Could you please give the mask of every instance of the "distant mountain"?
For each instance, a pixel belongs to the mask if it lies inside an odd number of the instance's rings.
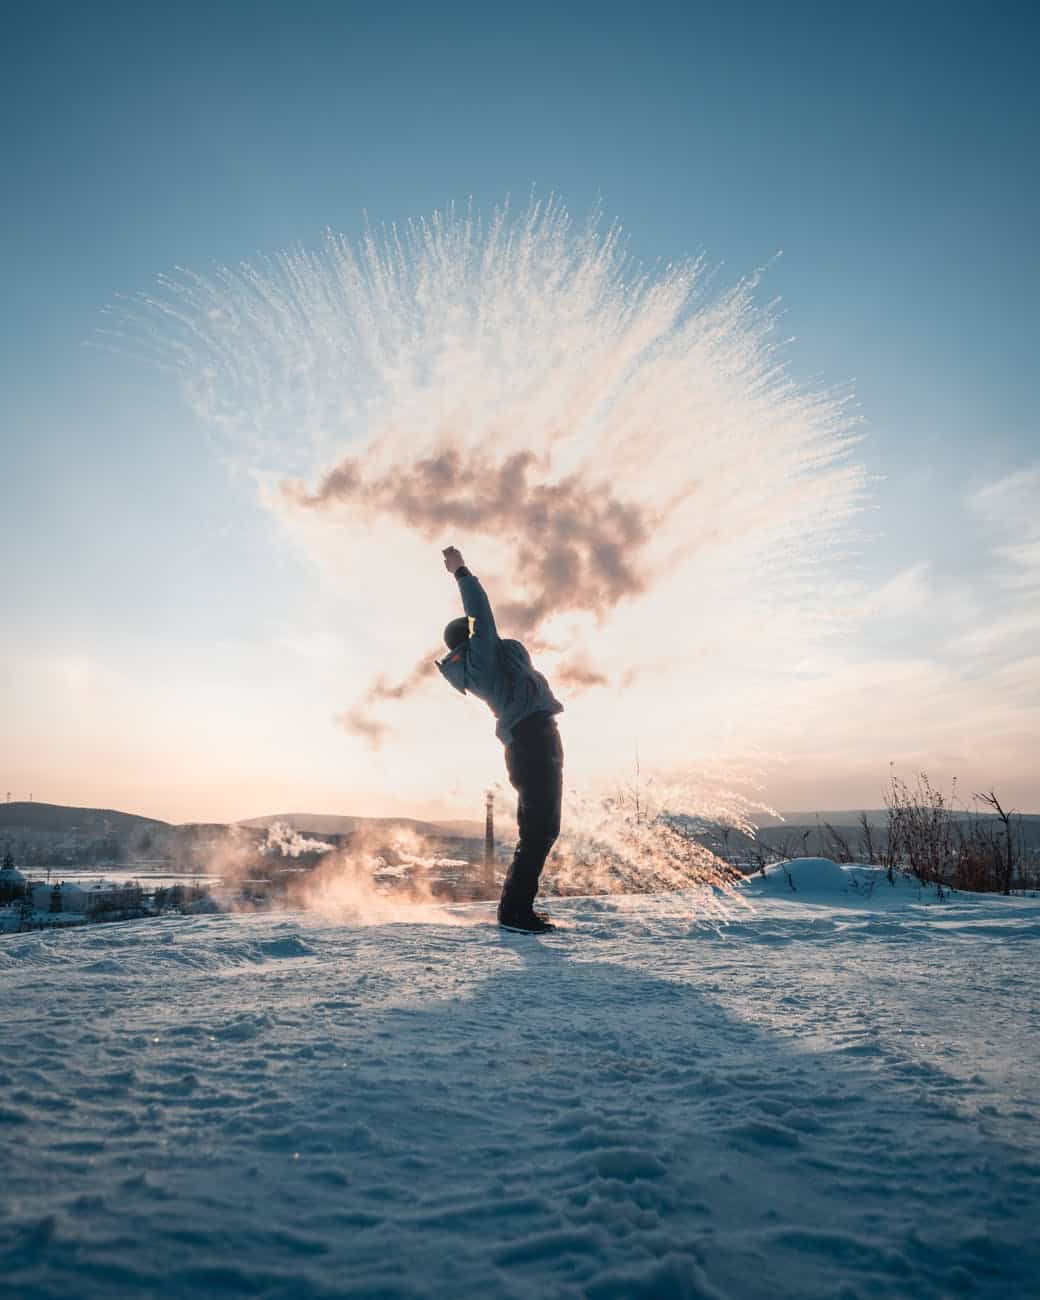
[[[65,834],[77,833],[81,835],[101,838],[113,834],[123,837],[134,831],[168,829],[171,824],[161,820],[109,809],[84,808],[29,801],[0,803],[0,833],[14,831],[43,832]]]
[[[758,829],[784,827],[802,827],[828,824],[836,828],[859,827],[862,810],[832,810],[784,812],[776,816],[761,814],[750,818]],[[886,808],[865,810],[868,820],[873,827],[887,825],[888,813]],[[954,820],[962,820],[975,817],[990,818],[996,814],[955,808],[950,812]],[[1021,816],[1023,823],[1040,821],[1040,814],[1015,812],[1015,817]]]
[[[161,861],[187,867],[244,850],[243,839],[253,842],[253,853],[265,854],[266,830],[278,822],[299,832],[343,843],[363,828],[389,844],[395,831],[406,830],[443,845],[450,841],[456,852],[467,852],[458,841],[466,841],[471,852],[483,836],[483,822],[474,821],[431,822],[412,818],[382,818],[294,813],[264,816],[233,823],[172,823],[115,810],[84,808],[33,802],[0,803],[0,852],[11,851],[20,866],[131,865]]]
[[[439,821],[432,823],[441,835],[463,838],[483,838],[485,830],[484,821],[464,820]],[[507,815],[500,812],[496,819],[496,825],[500,831],[505,827],[511,834],[515,826],[515,817],[514,810],[510,809]]]
[[[77,834],[81,837],[103,838],[112,834],[122,839],[135,832],[177,831],[197,834],[218,832],[228,828],[226,823],[170,823],[162,820],[115,810],[59,805],[34,801],[0,802],[0,835],[16,832],[43,833],[52,835]],[[250,829],[265,830],[278,822],[303,833],[346,836],[361,827],[382,828],[405,827],[419,834],[434,836],[475,837],[484,835],[483,821],[463,820],[436,822],[404,817],[370,817],[307,813],[284,813],[245,819],[232,824]]]
[[[183,837],[180,829],[160,820],[114,810],[63,806],[32,801],[0,804],[0,849],[11,852],[19,866],[70,865],[93,865],[164,860],[176,857],[178,841]]]
[[[404,817],[381,818],[305,813],[286,813],[259,817],[238,821],[237,825],[252,829],[266,829],[278,822],[304,834],[347,836],[361,828],[382,829],[407,828],[420,835],[431,837],[450,837],[473,838],[483,835],[484,827],[482,821],[457,821],[433,822]]]
[[[775,816],[764,814],[755,815],[751,819],[758,828],[774,827],[784,825],[815,825],[818,820],[836,827],[844,827],[859,826],[863,809],[830,811],[820,810],[782,812]],[[870,824],[878,824],[887,821],[887,809],[865,809]]]
[[[14,832],[65,834],[102,838],[111,835],[124,839],[132,834],[172,832],[193,836],[216,834],[228,828],[226,823],[171,823],[158,819],[111,809],[99,809],[21,801],[0,804],[0,836]],[[361,827],[380,828],[406,827],[421,835],[472,838],[483,837],[484,821],[473,819],[434,821],[403,817],[370,817],[314,813],[282,813],[243,819],[231,825],[262,831],[279,822],[300,832],[315,835],[348,836]],[[757,829],[792,829],[827,824],[837,828],[859,827],[861,812],[857,810],[791,811],[775,816],[763,814],[751,818]],[[874,827],[887,824],[887,809],[866,809],[868,819]],[[500,826],[512,825],[512,810],[499,809]],[[1040,814],[1022,814],[1023,823],[1040,821]],[[954,812],[954,818],[970,816],[965,812]]]
[[[825,857],[839,857],[846,849],[854,855],[870,854],[858,812],[844,811],[792,812],[784,815],[784,819],[763,817],[755,819],[757,844],[773,848],[785,854],[803,855],[807,853]],[[1012,831],[1026,853],[1040,852],[1040,814],[1015,813]],[[973,823],[989,825],[999,837],[1002,830],[995,814],[957,809],[950,812],[952,825],[966,830]],[[870,838],[875,852],[882,851],[887,842],[888,824],[888,809],[867,809],[866,814],[871,831]],[[730,835],[730,842],[747,847],[742,838]]]
[[[19,866],[132,864],[161,861],[187,866],[211,860],[223,853],[243,850],[243,835],[253,841],[253,853],[264,854],[267,829],[279,822],[303,834],[344,842],[364,828],[389,845],[394,831],[406,829],[430,841],[451,842],[460,856],[479,854],[485,826],[479,820],[431,821],[405,817],[377,818],[315,813],[285,813],[251,818],[235,823],[195,823],[177,824],[111,809],[96,809],[32,802],[0,803],[0,852],[12,851]],[[684,818],[697,838],[714,850],[730,854],[752,854],[763,845],[788,855],[808,852],[833,857],[845,847],[853,854],[866,852],[857,810],[787,813],[784,818],[760,816],[754,838],[691,818]],[[1016,829],[1027,852],[1040,852],[1040,815],[1032,814],[1016,819]],[[883,847],[887,830],[887,810],[866,810],[876,851]],[[514,832],[511,809],[498,818],[499,841],[511,842]],[[957,812],[954,819],[962,820],[970,814]]]

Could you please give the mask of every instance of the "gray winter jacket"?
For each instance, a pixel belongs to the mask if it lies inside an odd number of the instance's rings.
[[[437,664],[440,671],[450,684],[462,693],[469,692],[486,702],[497,719],[496,734],[504,745],[512,740],[512,729],[525,718],[537,712],[560,713],[564,708],[554,697],[544,676],[533,667],[529,653],[519,641],[501,639],[498,634],[489,601],[480,583],[464,566],[455,571],[465,612],[471,620],[471,636]]]

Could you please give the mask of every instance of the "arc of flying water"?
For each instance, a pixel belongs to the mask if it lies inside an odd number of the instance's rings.
[[[362,538],[369,527],[429,537],[454,524],[485,540],[491,587],[509,549],[530,559],[511,609],[541,645],[558,647],[550,668],[597,691],[625,679],[630,713],[649,690],[627,659],[635,615],[670,627],[653,672],[727,674],[747,639],[741,633],[713,662],[691,663],[701,626],[675,593],[708,592],[717,622],[745,630],[752,601],[769,622],[793,605],[806,642],[828,613],[817,589],[821,556],[861,505],[864,474],[848,457],[857,435],[848,397],[802,389],[788,373],[775,340],[775,304],[756,306],[757,275],[713,296],[703,257],[649,273],[629,264],[620,228],[574,227],[562,203],[550,199],[515,217],[503,207],[486,223],[470,207],[351,241],[328,231],[318,251],[298,249],[208,275],[182,271],[123,310],[121,343],[177,372],[187,401],[260,476],[318,484],[267,496],[276,509],[335,519]],[[427,634],[342,715],[376,743],[387,727],[370,716],[371,705],[409,697],[427,679],[413,667]],[[594,577],[620,545],[640,581],[596,586]],[[425,508],[430,464],[451,465],[444,508]],[[408,553],[388,557],[387,585],[409,585]],[[527,467],[503,497],[501,476],[518,455]],[[681,699],[673,690],[669,709],[681,722]]]

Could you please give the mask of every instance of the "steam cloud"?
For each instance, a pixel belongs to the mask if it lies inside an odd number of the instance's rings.
[[[466,865],[459,860],[444,856],[443,848],[407,825],[357,825],[343,848],[302,833],[282,822],[273,823],[262,841],[234,826],[207,847],[206,870],[222,878],[223,903],[235,911],[253,911],[270,905],[262,896],[258,903],[254,891],[257,874],[266,887],[272,867],[280,882],[275,896],[279,905],[312,913],[323,920],[366,925],[421,921],[456,926],[480,924],[482,916],[452,913],[434,893],[433,882],[444,869]],[[306,867],[280,868],[274,865],[282,858],[300,859],[305,854],[310,860]]]
[[[432,541],[457,533],[506,539],[512,547],[524,598],[499,602],[497,618],[509,634],[530,641],[548,616],[585,611],[602,620],[620,600],[644,592],[647,580],[644,550],[655,522],[648,512],[614,497],[606,486],[586,486],[574,474],[556,482],[531,481],[540,464],[532,453],[515,453],[498,465],[480,454],[449,448],[409,466],[367,476],[362,460],[347,457],[326,474],[313,494],[296,480],[282,485],[289,500],[308,509],[353,511],[362,519],[392,518]],[[377,702],[403,700],[430,679],[430,658],[425,659],[403,680],[392,686],[381,676],[368,689],[362,702],[336,716],[337,723],[378,749],[389,729],[370,714]],[[606,675],[574,660],[556,670],[556,681],[577,691],[609,683]]]
[[[334,722],[349,734],[359,737],[375,749],[379,748],[388,735],[391,729],[365,711],[382,701],[399,701],[408,697],[429,681],[434,671],[433,660],[441,652],[441,647],[435,647],[421,659],[407,676],[395,683],[389,683],[385,676],[378,676],[369,687],[361,701],[353,707],[335,715]]]
[[[576,692],[599,686],[609,686],[609,680],[605,675],[594,668],[585,657],[579,657],[559,664],[554,674],[554,680],[564,688]]]
[[[307,508],[354,507],[366,518],[390,516],[432,540],[457,532],[508,539],[515,548],[515,569],[528,597],[500,605],[502,619],[516,636],[531,637],[549,614],[583,611],[603,618],[623,597],[639,595],[647,586],[641,556],[655,522],[647,511],[617,499],[605,485],[584,485],[574,474],[555,482],[531,482],[531,474],[540,464],[532,452],[515,453],[496,465],[479,453],[450,448],[407,467],[395,467],[383,475],[366,476],[363,462],[347,457],[326,475],[313,495],[294,482],[285,488],[292,499]]]
[[[325,854],[333,851],[334,845],[325,841],[306,836],[285,823],[275,822],[268,828],[266,840],[260,852],[277,852],[283,856],[296,858],[305,853]]]
[[[363,739],[373,748],[379,748],[389,733],[389,727],[365,712],[360,704],[334,715],[334,722],[348,733]],[[370,689],[367,699],[372,698]]]

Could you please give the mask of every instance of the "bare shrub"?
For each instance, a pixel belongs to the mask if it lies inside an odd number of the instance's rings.
[[[959,888],[1002,893],[1009,896],[1014,887],[1028,888],[1020,815],[1012,810],[1005,810],[993,790],[975,796],[975,810],[958,829],[957,857],[955,867],[955,882]],[[979,804],[989,808],[994,815],[980,815]]]
[[[858,821],[861,832],[862,855],[869,865],[874,865],[879,861],[875,846],[875,829],[870,822],[866,812],[862,811],[859,816]]]
[[[820,838],[824,851],[824,855],[839,863],[850,863],[856,860],[851,847],[848,837],[842,834],[829,822],[824,822],[823,826],[827,836],[820,832]]]
[[[956,782],[949,799],[931,783],[926,773],[921,773],[913,787],[893,774],[884,798],[888,812],[888,841],[883,858],[891,880],[896,869],[905,870],[925,884],[979,892],[1000,892],[1008,896],[1014,888],[1029,888],[1020,815],[1013,810],[1005,810],[994,791],[975,795],[975,809],[956,811]],[[980,805],[992,811],[984,813]]]
[[[944,884],[953,859],[953,839],[951,807],[943,793],[932,785],[926,773],[921,772],[913,788],[893,773],[884,797],[888,815],[888,846],[890,879],[893,866],[902,866],[924,884]]]

